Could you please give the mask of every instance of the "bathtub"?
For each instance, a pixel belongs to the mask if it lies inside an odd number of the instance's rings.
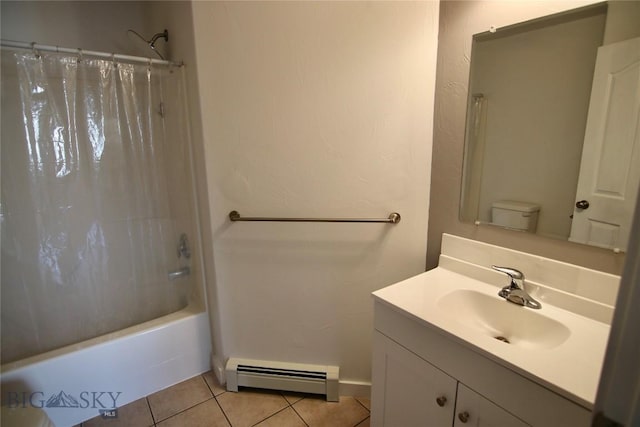
[[[111,410],[206,371],[210,369],[211,340],[207,312],[200,308],[188,307],[180,311],[122,330],[2,366],[2,426],[16,425],[23,427],[49,425],[48,419],[57,427],[72,426],[101,414],[108,416],[118,415]]]

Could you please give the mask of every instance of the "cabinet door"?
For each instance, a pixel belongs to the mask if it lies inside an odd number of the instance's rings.
[[[374,337],[372,384],[372,402],[371,425],[375,427],[451,426],[454,413],[457,381],[408,350],[376,331]]]
[[[465,386],[459,382],[454,423],[454,427],[523,427],[528,425],[500,407]]]

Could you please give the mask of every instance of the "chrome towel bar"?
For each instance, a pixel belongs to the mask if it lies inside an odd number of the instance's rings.
[[[387,223],[396,224],[400,222],[401,218],[400,214],[396,212],[391,213],[388,218],[289,218],[267,217],[241,217],[239,213],[234,210],[229,213],[229,219],[232,221],[257,221],[280,222],[335,222],[358,223]]]

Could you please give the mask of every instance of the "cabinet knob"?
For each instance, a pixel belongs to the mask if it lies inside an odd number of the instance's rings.
[[[436,403],[437,401],[438,406],[443,407],[444,407],[447,401],[447,398],[444,396],[440,396],[436,398]]]
[[[458,414],[458,416],[459,420],[463,423],[467,423],[470,417],[468,412],[465,411]]]

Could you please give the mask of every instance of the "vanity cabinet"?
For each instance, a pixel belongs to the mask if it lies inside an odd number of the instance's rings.
[[[455,336],[449,335],[405,314],[400,310],[377,300],[375,304],[371,423],[373,427],[448,426],[460,427],[475,426],[518,427],[522,426],[567,427],[590,426],[591,411],[552,391],[475,349]]]
[[[380,333],[376,331],[374,335],[372,408],[372,426],[396,427],[452,426],[456,427],[479,426],[521,427],[528,425],[516,417],[478,394],[420,357]]]

